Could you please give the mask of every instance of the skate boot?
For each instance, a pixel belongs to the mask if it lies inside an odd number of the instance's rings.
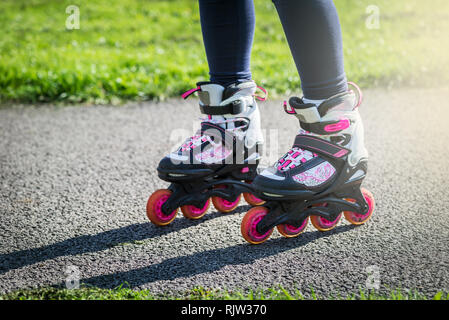
[[[201,127],[194,136],[190,137],[175,151],[169,154],[161,160],[157,169],[159,177],[163,180],[171,183],[168,189],[158,190],[151,195],[147,203],[147,216],[155,225],[166,225],[172,222],[176,215],[179,207],[186,218],[193,219],[200,219],[209,208],[211,200],[215,208],[221,212],[231,212],[238,206],[242,192],[246,201],[251,205],[259,205],[265,203],[252,194],[251,183],[257,174],[257,168],[259,163],[263,141],[260,125],[260,116],[255,94],[257,87],[253,81],[246,81],[234,83],[225,87],[211,82],[199,82],[197,87],[185,93],[183,97],[185,98],[198,91],[200,111],[207,116],[201,120]]]
[[[350,83],[356,89],[330,97],[318,106],[304,103],[300,98],[292,97],[289,101],[290,108],[284,101],[284,108],[287,113],[297,117],[301,128],[291,149],[271,167],[263,171],[252,183],[258,197],[267,201],[262,207],[256,207],[249,210],[242,221],[241,230],[243,236],[249,243],[258,244],[267,240],[276,226],[279,232],[285,237],[296,237],[306,228],[309,218],[317,230],[326,231],[334,229],[343,214],[350,223],[357,225],[363,224],[370,219],[374,209],[374,198],[370,192],[360,186],[367,172],[368,153],[364,145],[364,131],[362,122],[357,108],[362,100],[361,90],[355,85]]]

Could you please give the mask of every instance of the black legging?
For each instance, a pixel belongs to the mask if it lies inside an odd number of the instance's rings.
[[[273,0],[279,16],[301,80],[302,89],[305,97],[309,99],[326,99],[333,95],[347,90],[347,83],[344,68],[341,29],[337,12],[333,0]],[[255,13],[253,0],[199,0],[200,16],[204,43],[210,71],[210,80],[223,85],[232,82],[251,79],[250,58],[255,26]]]

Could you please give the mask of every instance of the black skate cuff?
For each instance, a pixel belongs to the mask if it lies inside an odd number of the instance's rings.
[[[229,104],[224,106],[216,106],[200,105],[200,107],[201,113],[209,115],[217,115],[234,114],[232,115],[243,113],[246,105],[242,102],[243,101],[237,100]]]

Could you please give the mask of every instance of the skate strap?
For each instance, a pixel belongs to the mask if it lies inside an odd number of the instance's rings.
[[[294,146],[292,147],[296,147],[318,153],[323,156],[332,158],[333,159],[340,159],[350,153],[350,150],[320,138],[308,135],[297,135],[295,139]]]
[[[191,95],[196,92],[201,90],[201,87],[198,85],[197,87],[189,90],[185,92],[181,95],[183,99],[186,99]]]
[[[243,101],[238,100],[236,100],[224,106],[218,106],[200,105],[200,109],[201,113],[209,115],[220,115],[231,114],[233,115],[242,113],[245,109],[245,104],[241,102]]]
[[[341,118],[340,120],[336,121],[327,121],[311,123],[307,123],[300,120],[300,124],[301,128],[305,130],[316,134],[325,135],[341,132],[349,127],[351,123],[349,119],[345,118]]]
[[[212,139],[215,143],[222,142],[229,148],[232,149],[232,145],[234,141],[234,135],[230,132],[219,126],[213,123],[207,122],[203,122],[201,125],[201,133],[202,135],[206,135],[210,137],[212,137]]]
[[[264,96],[262,96],[254,95],[254,98],[260,101],[266,101],[268,98],[268,91],[264,88],[260,86],[257,86],[257,90],[258,89],[264,93]]]

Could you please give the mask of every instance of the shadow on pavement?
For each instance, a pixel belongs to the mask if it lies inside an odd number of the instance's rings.
[[[184,277],[189,277],[200,274],[216,271],[228,265],[249,264],[253,263],[255,260],[278,254],[288,250],[302,246],[321,238],[327,237],[353,229],[356,226],[350,225],[342,225],[329,232],[306,232],[297,238],[289,239],[283,238],[269,239],[266,243],[256,246],[245,243],[229,247],[198,252],[193,254],[176,257],[165,260],[163,262],[132,270],[97,276],[79,280],[83,284],[103,288],[114,288],[119,286],[125,284],[132,288],[148,283],[164,280],[172,280]]]
[[[72,238],[53,244],[41,247],[17,251],[10,253],[0,254],[0,275],[14,269],[20,268],[40,262],[53,259],[64,256],[73,256],[88,253],[96,252],[108,249],[120,244],[149,239],[161,236],[203,223],[205,221],[220,217],[224,214],[215,211],[207,214],[200,220],[189,220],[184,217],[175,219],[172,224],[164,227],[157,227],[149,222],[143,223],[138,223],[92,235],[84,235]],[[249,210],[249,206],[240,206],[231,214],[237,214]]]

